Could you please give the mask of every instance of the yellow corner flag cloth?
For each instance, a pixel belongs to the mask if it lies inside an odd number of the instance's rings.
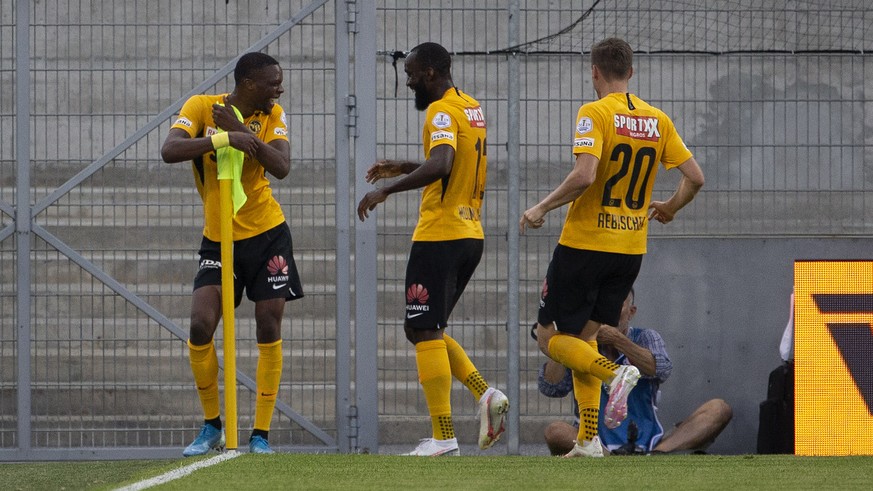
[[[244,158],[244,152],[230,146],[227,146],[216,150],[216,155],[218,170],[218,180],[232,180],[232,193],[233,211],[234,217],[247,200],[241,181],[241,176]],[[237,108],[231,105],[239,121],[244,122],[244,119]],[[218,129],[218,133],[225,130]]]

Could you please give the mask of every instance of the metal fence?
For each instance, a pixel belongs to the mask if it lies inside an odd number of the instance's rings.
[[[403,272],[418,205],[417,192],[392,196],[374,220],[362,224],[351,219],[351,207],[369,188],[360,174],[376,157],[420,158],[421,117],[413,108],[401,61],[391,56],[429,39],[453,51],[454,82],[481,102],[489,122],[489,177],[485,202],[486,254],[453,317],[451,330],[489,382],[506,389],[513,401],[508,449],[516,453],[520,442],[538,441],[543,417],[568,412],[569,403],[539,397],[535,382],[541,355],[525,336],[545,269],[563,218],[556,212],[542,233],[518,237],[517,215],[558,184],[570,168],[570,127],[579,104],[593,99],[586,49],[609,34],[626,38],[637,50],[631,89],[668,112],[706,172],[707,186],[671,228],[652,228],[653,237],[869,237],[873,182],[870,95],[873,9],[864,2],[750,1],[624,2],[610,1],[279,1],[201,2],[68,0],[59,2],[0,1],[0,86],[0,95],[0,299],[0,459],[175,455],[194,433],[201,412],[191,383],[184,342],[202,213],[187,166],[161,164],[158,151],[175,113],[190,93],[228,91],[234,57],[248,49],[261,49],[279,58],[286,73],[282,103],[291,120],[292,176],[274,187],[291,225],[307,298],[290,304],[283,329],[287,357],[270,442],[287,449],[363,450],[403,441],[429,427],[411,350],[401,333]],[[252,309],[243,305],[236,315],[241,378],[240,428],[249,427],[254,401],[245,380],[256,358]],[[458,385],[452,399],[461,439],[471,439],[475,408],[468,393]],[[655,193],[661,197],[675,186],[675,175],[661,175]]]
[[[175,455],[196,430],[200,408],[192,389],[185,344],[191,290],[202,223],[200,204],[188,164],[170,166],[160,162],[159,149],[179,107],[192,93],[229,91],[236,57],[247,50],[263,50],[281,60],[286,70],[284,103],[292,131],[293,182],[274,182],[274,193],[284,208],[294,235],[297,258],[306,282],[306,300],[289,304],[283,330],[286,361],[271,437],[278,447],[348,450],[348,430],[336,403],[348,399],[348,343],[338,331],[336,276],[344,261],[336,259],[336,164],[349,165],[333,152],[349,144],[332,142],[338,124],[333,88],[349,90],[336,80],[336,58],[348,58],[348,43],[336,43],[336,8],[329,2],[115,2],[71,1],[47,3],[3,1],[0,5],[3,86],[15,86],[17,106],[4,99],[11,131],[4,131],[0,195],[3,206],[2,276],[2,373],[0,383],[0,452],[13,458],[70,458],[93,456]],[[240,429],[251,429],[254,404],[254,370],[257,357],[252,307],[244,302],[236,317]]]
[[[542,428],[550,420],[570,413],[572,401],[543,398],[536,390],[536,371],[544,359],[526,333],[536,314],[537,300],[548,261],[563,222],[562,213],[554,211],[543,230],[519,238],[516,232],[519,214],[559,184],[571,167],[572,125],[579,105],[595,98],[586,51],[598,40],[614,35],[628,40],[636,51],[631,90],[668,112],[705,171],[708,183],[695,201],[668,227],[651,227],[652,240],[678,236],[701,241],[723,237],[764,238],[870,236],[873,180],[869,109],[873,9],[865,2],[743,1],[632,2],[606,1],[457,1],[380,2],[378,32],[377,131],[380,157],[420,158],[421,115],[415,112],[397,53],[428,40],[442,43],[453,55],[454,83],[481,102],[488,121],[488,183],[483,214],[486,233],[486,254],[452,319],[451,332],[467,350],[488,381],[507,388],[514,403],[509,444],[540,441]],[[407,388],[416,384],[412,355],[404,351],[401,324],[404,253],[416,218],[417,193],[391,196],[380,217],[379,251],[394,253],[380,258],[380,343],[401,350],[379,358],[380,379]],[[404,421],[425,411],[424,400],[398,397],[387,391],[380,400],[380,418]],[[472,421],[475,408],[464,388],[456,384],[452,403],[455,414]],[[676,188],[676,173],[663,173],[655,187],[655,199],[663,199]],[[756,407],[759,394],[749,393],[737,408]],[[736,424],[745,424],[757,415],[738,414]],[[747,274],[754,265],[738,265],[738,274]],[[459,430],[459,439],[469,435],[469,427]],[[681,303],[660,307],[682,309]]]

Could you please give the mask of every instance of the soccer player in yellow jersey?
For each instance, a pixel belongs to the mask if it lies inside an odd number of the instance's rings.
[[[193,96],[184,104],[161,149],[163,161],[170,163],[191,161],[195,183],[203,203],[205,224],[199,254],[199,269],[194,280],[189,338],[188,342],[191,368],[204,413],[204,423],[198,436],[183,452],[184,456],[203,455],[211,449],[223,447],[225,441],[219,410],[218,362],[213,337],[221,316],[221,280],[219,186],[217,176],[216,150],[229,146],[245,153],[240,181],[247,200],[233,218],[235,304],[240,305],[243,289],[255,304],[256,334],[259,355],[256,374],[257,390],[254,426],[249,442],[251,453],[272,453],[267,439],[279,387],[282,368],[281,323],[286,302],[303,296],[294,258],[291,234],[280,205],[273,196],[265,171],[282,180],[290,171],[290,151],[285,113],[276,102],[283,92],[281,68],[275,59],[263,53],[247,53],[240,58],[234,70],[235,87],[230,94]],[[233,107],[238,110],[244,121],[239,121]]]
[[[403,178],[366,194],[356,209],[362,222],[378,203],[384,202],[390,194],[423,187],[418,223],[414,231],[405,282],[406,306],[404,327],[407,338],[415,347],[419,380],[424,392],[432,423],[432,437],[423,439],[416,449],[406,455],[426,456],[459,455],[452,419],[450,397],[453,376],[463,383],[478,401],[480,422],[479,445],[483,450],[492,446],[502,434],[509,401],[502,392],[488,385],[459,344],[445,333],[448,319],[480,260],[484,242],[480,213],[486,177],[486,125],[482,110],[477,101],[454,86],[450,72],[451,58],[445,48],[435,43],[424,43],[412,49],[405,61],[408,87],[415,93],[415,108],[426,113],[422,134],[425,163],[381,160],[368,169],[366,178],[369,183],[403,174]]]
[[[566,204],[571,203],[543,285],[537,322],[540,328],[555,329],[555,336],[541,338],[540,349],[551,358],[572,370],[574,390],[581,420],[575,446],[565,457],[602,457],[603,453],[597,433],[601,380],[609,385],[609,398],[605,407],[604,422],[608,428],[616,428],[627,416],[627,397],[641,375],[633,365],[619,366],[598,353],[596,338],[601,325],[617,326],[623,304],[637,276],[645,252],[649,220],[669,223],[678,211],[691,201],[704,183],[703,173],[667,115],[627,91],[632,72],[632,48],[624,40],[609,38],[595,45],[591,50],[592,81],[599,100],[584,105],[578,110],[573,148],[575,165],[563,182],[539,203],[525,211],[520,220],[520,229],[541,227],[548,212]],[[676,192],[666,201],[650,201],[659,162],[667,169],[678,168],[682,175]]]

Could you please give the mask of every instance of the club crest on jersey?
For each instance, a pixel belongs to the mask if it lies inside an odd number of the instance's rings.
[[[251,121],[248,126],[251,131],[256,134],[259,134],[262,126],[260,120],[254,119],[256,120]]]
[[[443,112],[437,112],[432,119],[432,123],[436,128],[443,129],[451,126],[451,117],[447,114]]]
[[[581,117],[577,123],[576,129],[577,133],[584,135],[590,131],[593,127],[593,123],[590,117]]]
[[[658,141],[660,137],[660,133],[658,127],[658,119],[654,117],[650,117],[623,115],[613,115],[617,134],[629,137],[635,139],[651,141]]]
[[[469,108],[464,108],[464,112],[469,122],[471,127],[478,128],[485,128],[486,126],[483,112],[480,106]]]

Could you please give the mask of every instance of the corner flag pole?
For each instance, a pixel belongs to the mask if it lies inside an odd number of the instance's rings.
[[[238,449],[236,360],[235,353],[234,295],[233,260],[233,222],[232,179],[219,177],[220,207],[221,280],[222,309],[224,342],[223,346],[224,362],[226,449],[231,450]]]

